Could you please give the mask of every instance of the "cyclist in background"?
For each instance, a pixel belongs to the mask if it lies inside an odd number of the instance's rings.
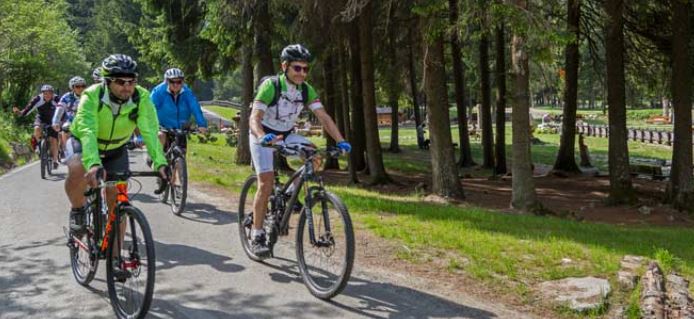
[[[30,100],[23,110],[20,110],[14,107],[14,112],[23,117],[29,114],[35,110],[37,110],[34,123],[34,133],[33,137],[37,143],[42,137],[42,130],[43,126],[51,126],[54,114],[59,102],[58,97],[54,94],[54,90],[52,86],[48,84],[41,85],[40,93],[41,93]],[[58,132],[48,128],[47,132],[51,155],[53,159],[53,169],[57,169],[58,165],[58,145],[57,140],[58,136]]]
[[[69,125],[72,121],[76,113],[80,98],[82,93],[86,87],[86,82],[84,78],[76,76],[69,80],[69,84],[70,92],[64,94],[60,99],[52,120],[53,128],[56,132],[60,132],[61,143],[61,147],[65,148],[68,139],[70,135],[69,132],[61,132],[61,127],[64,125]],[[67,159],[71,154],[66,154],[65,158]]]
[[[92,73],[92,77],[94,84],[97,84],[102,82],[103,81],[102,74],[101,76],[102,70],[100,66],[94,69]]]
[[[155,106],[160,126],[167,129],[181,129],[189,126],[191,115],[194,116],[198,129],[202,134],[207,133],[207,123],[197,99],[191,89],[184,83],[185,77],[183,72],[177,68],[170,68],[164,72],[164,81],[153,88],[150,98]],[[160,142],[165,151],[168,144],[166,133],[160,131],[158,135]],[[166,185],[158,179],[158,187],[154,194],[160,194],[164,189]]]

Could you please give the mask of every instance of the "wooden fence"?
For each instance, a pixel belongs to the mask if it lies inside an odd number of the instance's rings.
[[[628,140],[637,141],[645,143],[666,145],[671,146],[674,140],[674,132],[667,130],[647,129],[637,128],[627,128],[628,132],[627,136]],[[577,133],[582,133],[586,136],[601,137],[609,137],[609,130],[608,126],[601,125],[577,124]],[[694,137],[693,142],[694,144]]]

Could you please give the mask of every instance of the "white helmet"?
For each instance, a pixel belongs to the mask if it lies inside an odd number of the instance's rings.
[[[54,90],[54,88],[49,84],[44,84],[43,86],[42,84],[40,91],[43,92],[49,91],[53,92]]]
[[[171,68],[167,70],[166,70],[164,74],[164,77],[166,80],[178,78],[184,78],[184,74],[180,69],[176,68]]]
[[[86,82],[84,78],[77,76],[75,76],[69,80],[69,87],[72,91],[73,90],[75,86],[81,85],[82,86],[86,86]]]

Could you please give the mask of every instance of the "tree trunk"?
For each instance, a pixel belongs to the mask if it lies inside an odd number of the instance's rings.
[[[606,57],[609,115],[608,119],[609,127],[609,143],[608,156],[610,181],[609,202],[614,204],[628,203],[634,201],[634,196],[630,173],[627,140],[625,94],[624,55],[623,17],[624,0],[605,0],[605,9],[608,16],[606,28]]]
[[[387,84],[386,83],[387,89],[388,103],[391,108],[391,137],[389,149],[389,152],[396,153],[400,153],[399,140],[399,98],[401,91],[401,85],[399,85],[402,73],[398,57],[397,56],[397,49],[398,45],[397,40],[397,25],[391,22],[388,28],[387,60],[389,64],[389,69],[388,74],[385,75]],[[390,15],[394,15],[395,6],[392,5]]]
[[[242,70],[242,77],[243,89],[242,94],[243,108],[240,115],[238,143],[237,146],[235,162],[236,164],[247,165],[251,165],[251,159],[249,143],[249,122],[251,107],[253,100],[254,84],[253,65],[252,61],[253,53],[253,49],[249,46],[243,46],[241,50],[242,54],[242,62],[241,66]]]
[[[565,55],[565,81],[564,98],[565,104],[563,109],[562,130],[560,140],[560,148],[553,169],[561,171],[579,173],[580,171],[575,160],[575,141],[576,121],[577,103],[578,83],[579,55],[580,31],[579,27],[580,13],[580,0],[569,0],[567,5],[568,9],[568,25],[567,29],[572,33],[575,38],[567,45]]]
[[[672,159],[672,166],[670,182],[668,186],[668,197],[675,208],[682,210],[693,210],[692,203],[694,199],[694,186],[692,182],[692,72],[690,62],[691,51],[688,44],[691,42],[690,23],[691,2],[686,2],[679,0],[671,0],[673,13],[672,20],[673,39],[672,60],[672,78],[671,85],[673,101],[674,123],[674,141]]]
[[[359,19],[359,31],[361,66],[362,75],[361,79],[364,107],[364,118],[367,152],[367,161],[371,177],[370,184],[382,184],[390,181],[383,164],[382,153],[379,136],[377,120],[375,92],[372,39],[372,8],[373,4],[370,1],[363,9]]]
[[[512,167],[512,196],[511,207],[526,212],[532,212],[539,208],[535,190],[535,185],[532,174],[532,163],[530,142],[529,111],[530,104],[528,55],[526,45],[526,33],[518,33],[513,35],[511,51],[512,61],[512,76],[514,83],[512,126],[512,152],[513,156]],[[517,5],[521,11],[527,10],[527,0],[512,0],[512,4]]]
[[[399,140],[399,104],[397,95],[390,95],[389,99],[389,104],[391,108],[391,140],[389,150],[389,152],[396,153],[400,153]]]
[[[272,25],[273,21],[269,11],[268,4],[269,0],[257,0],[255,9],[253,22],[255,38],[255,54],[258,59],[257,64],[257,82],[264,76],[270,75],[274,75],[274,66],[272,58],[271,45]]]
[[[481,139],[483,155],[483,167],[493,169],[494,167],[493,131],[493,128],[491,118],[491,92],[490,81],[489,58],[489,54],[488,50],[489,46],[488,36],[483,33],[479,43],[480,67],[480,91],[482,103],[479,114],[480,118]]]
[[[425,88],[428,98],[428,113],[429,123],[433,124],[429,127],[431,143],[430,148],[432,171],[432,192],[443,197],[463,198],[463,190],[458,176],[458,172],[455,160],[451,134],[445,78],[443,39],[441,34],[434,39],[426,41],[424,57]]]
[[[414,115],[417,134],[417,144],[419,149],[424,149],[424,135],[419,133],[419,132],[422,121],[419,107],[417,99],[416,69],[415,64],[414,51],[415,43],[413,37],[413,32],[410,28],[408,32],[409,50],[409,77],[411,90],[413,110]],[[413,25],[416,25],[416,22],[413,22]]]
[[[505,28],[502,20],[498,25],[496,29],[496,82],[497,88],[496,111],[496,125],[495,158],[495,175],[502,175],[507,173],[507,168],[505,146],[506,104],[506,83],[505,36]]]
[[[341,121],[340,129],[343,134],[343,136],[351,138],[352,135],[350,123],[350,110],[349,95],[348,72],[335,72],[339,79],[341,89],[342,109]],[[347,50],[342,39],[341,38],[338,48],[338,58],[339,70],[348,70],[347,63]],[[357,171],[354,166],[352,160],[352,155],[348,156],[348,169],[351,183],[355,184],[359,182]]]
[[[332,50],[326,50],[328,56],[324,61],[324,66],[323,70],[324,80],[323,84],[326,96],[323,98],[326,102],[324,106],[327,113],[332,119],[336,119],[336,100],[334,76],[335,67],[334,62],[334,54]],[[327,169],[339,169],[338,160],[333,157],[325,158],[326,162],[324,168]],[[323,134],[326,139],[326,145],[333,148],[336,144],[336,141],[324,130]]]
[[[451,45],[451,53],[453,69],[454,85],[456,106],[457,112],[458,130],[460,145],[460,157],[458,163],[459,167],[469,167],[475,165],[474,160],[472,159],[469,136],[465,103],[465,90],[464,67],[462,62],[460,37],[458,28],[454,28],[452,32],[450,41]],[[459,17],[458,0],[449,0],[449,21],[451,25],[457,25]]]
[[[358,27],[358,22],[352,24],[350,35],[351,75],[351,85],[350,89],[351,97],[351,134],[350,139],[352,146],[352,151],[350,155],[355,171],[361,171],[367,168],[365,157],[366,147],[366,139],[364,121],[364,109],[362,97],[361,77],[360,46]]]

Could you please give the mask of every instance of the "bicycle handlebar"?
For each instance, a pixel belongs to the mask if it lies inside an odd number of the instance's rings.
[[[262,147],[266,147],[275,149],[283,155],[303,155],[309,157],[315,154],[315,153],[324,154],[329,157],[336,158],[343,154],[343,151],[336,147],[329,146],[322,150],[317,149],[314,145],[310,144],[302,143],[298,143],[289,145],[283,144],[275,144],[259,143]]]

